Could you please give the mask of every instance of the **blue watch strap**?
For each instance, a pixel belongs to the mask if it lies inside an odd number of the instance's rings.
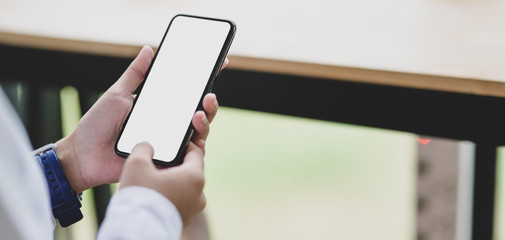
[[[66,227],[84,218],[79,208],[82,206],[80,196],[72,190],[53,147],[42,151],[35,155],[42,168],[48,184],[50,195],[53,215],[59,222],[62,227]]]

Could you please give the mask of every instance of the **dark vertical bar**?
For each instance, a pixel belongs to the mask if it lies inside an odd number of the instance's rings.
[[[37,120],[39,127],[38,126],[39,139],[37,139],[38,144],[33,146],[36,148],[49,143],[53,143],[61,139],[63,134],[62,131],[61,108],[60,99],[60,88],[53,86],[44,86],[35,90],[40,92],[40,98],[36,105],[40,112],[40,114]]]
[[[33,148],[41,147],[44,143],[40,140],[41,138],[39,130],[40,126],[41,127],[38,121],[38,118],[43,110],[40,107],[39,102],[41,98],[41,92],[36,89],[40,89],[40,85],[31,83],[26,87],[25,92],[27,95],[27,115],[25,121],[25,126],[31,141]]]
[[[25,84],[23,84],[19,81],[9,81],[7,82],[2,82],[1,85],[6,95],[10,101],[12,105],[16,111],[19,117],[23,122],[26,126],[25,119],[26,121],[26,94],[23,94],[23,88],[25,88]]]
[[[110,189],[110,184],[103,184],[105,185],[98,186],[93,188],[95,208],[97,219],[99,226],[103,220],[105,216],[106,210],[110,200],[112,193]],[[80,101],[82,113],[85,114],[89,110],[99,97],[99,93],[96,91],[80,91],[79,94]]]
[[[5,94],[9,100],[16,110],[17,111],[17,90],[16,92],[17,84],[19,83],[13,82],[2,82],[4,81],[0,82],[0,86],[1,86]]]
[[[495,145],[484,143],[476,143],[475,162],[474,179],[473,212],[473,219],[472,240],[491,240],[493,236],[493,228],[495,193],[496,160],[497,154],[497,146]]]
[[[99,225],[101,224],[105,216],[106,210],[107,208],[112,194],[110,189],[110,185],[109,184],[105,184],[93,188],[95,207],[96,214],[97,218],[97,221]]]
[[[53,143],[62,137],[61,124],[61,117],[59,90],[57,87],[47,87],[35,84],[24,84],[14,83],[6,85],[6,92],[24,125],[30,138],[31,143],[34,148],[37,148],[49,143]]]
[[[22,88],[23,92],[22,94],[27,97],[26,112],[26,117],[24,120],[33,148],[37,148],[49,143],[54,143],[62,137],[61,122],[61,112],[60,105],[59,88],[55,87],[45,87],[38,85],[30,85],[25,88]]]

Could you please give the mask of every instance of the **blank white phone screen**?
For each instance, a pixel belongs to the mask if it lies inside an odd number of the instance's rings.
[[[166,162],[173,161],[176,157],[200,100],[214,69],[231,27],[228,22],[202,19],[182,16],[174,18],[162,44],[159,49],[155,61],[152,66],[147,78],[117,145],[118,151],[130,153],[135,144],[144,141],[149,142],[155,150],[154,159]]]

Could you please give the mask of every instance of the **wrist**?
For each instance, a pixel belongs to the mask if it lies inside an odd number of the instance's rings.
[[[80,220],[83,216],[80,210],[81,206],[80,195],[76,194],[70,185],[60,162],[55,152],[56,146],[55,144],[49,144],[34,151],[33,152],[33,156],[40,165],[46,179],[50,196],[53,215],[59,222],[62,227],[66,227]]]
[[[78,163],[76,159],[75,149],[70,138],[71,137],[66,137],[56,142],[57,148],[56,146],[55,152],[59,159],[61,165],[71,187],[75,192],[80,193],[87,189],[86,185],[79,170]]]

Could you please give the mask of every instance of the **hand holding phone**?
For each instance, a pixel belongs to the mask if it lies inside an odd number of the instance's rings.
[[[191,120],[195,111],[202,108],[201,103],[204,96],[211,91],[221,67],[225,59],[236,30],[235,23],[226,20],[184,15],[177,15],[171,21],[143,83],[140,92],[135,100],[134,105],[123,127],[115,146],[115,150],[118,155],[126,157],[137,143],[145,141],[149,142],[154,148],[153,162],[166,166],[173,166],[181,163],[188,144],[194,131]]]

